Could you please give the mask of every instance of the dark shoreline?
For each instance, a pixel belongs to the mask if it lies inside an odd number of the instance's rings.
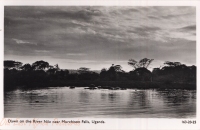
[[[10,60],[11,61],[4,61],[4,91],[12,90],[18,88],[20,89],[45,88],[50,86],[55,87],[69,86],[74,87],[96,87],[100,86],[106,88],[115,89],[120,88],[124,89],[128,88],[147,89],[181,89],[196,90],[196,66],[187,66],[178,62],[173,62],[165,61],[163,68],[154,68],[152,72],[147,69],[148,68],[143,65],[147,64],[148,65],[152,59],[143,58],[138,64],[133,71],[127,72],[123,71],[121,66],[112,64],[112,66],[108,69],[103,68],[100,73],[95,72],[90,70],[90,69],[85,67],[81,67],[73,73],[66,69],[60,69],[58,64],[51,66],[48,62],[42,61],[37,61],[31,65],[30,64],[26,64],[22,66],[22,63]],[[135,61],[133,59],[134,63],[135,65]]]
[[[10,86],[4,86],[4,91],[8,91],[18,89],[41,89],[49,87],[68,87],[72,86],[77,87],[88,87],[92,84],[97,87],[100,86],[105,88],[108,87],[116,87],[132,89],[179,89],[192,90],[196,90],[196,83],[180,83],[162,82],[155,82],[145,81],[147,82],[139,81],[79,81],[68,81],[58,80],[54,80],[46,83],[33,83],[28,86],[16,86],[18,87]]]

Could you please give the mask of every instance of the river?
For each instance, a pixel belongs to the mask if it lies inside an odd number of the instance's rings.
[[[121,90],[108,90],[104,89],[92,90],[81,88],[70,89],[69,87],[50,87],[45,89],[23,90],[17,90],[5,92],[4,97],[4,117],[17,118],[77,118],[81,117],[96,118],[158,118],[192,118],[196,117],[196,90],[150,90],[152,89],[144,90],[133,89]]]

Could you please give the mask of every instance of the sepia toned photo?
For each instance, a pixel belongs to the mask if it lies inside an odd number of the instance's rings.
[[[3,88],[4,114],[4,118],[110,118],[118,118],[122,119],[129,118],[173,118],[177,119],[184,118],[196,118],[196,70],[196,7],[190,6],[4,6],[4,72],[3,76],[4,84]]]

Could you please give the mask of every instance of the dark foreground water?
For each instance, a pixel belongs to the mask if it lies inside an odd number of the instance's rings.
[[[86,117],[117,118],[191,118],[196,117],[196,90],[164,90],[160,91],[156,90],[139,90],[135,89],[121,90],[88,90],[81,88],[70,89],[67,87],[51,87],[46,89],[30,90],[18,90],[6,92],[4,96],[4,116],[9,117],[18,118],[16,117],[25,118],[35,117],[48,118],[59,118]]]

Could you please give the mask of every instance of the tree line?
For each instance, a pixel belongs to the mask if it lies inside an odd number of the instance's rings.
[[[154,68],[152,72],[148,70],[149,65],[153,62],[153,59],[144,58],[138,61],[132,59],[128,60],[127,64],[133,67],[133,70],[129,72],[126,72],[123,70],[121,65],[116,65],[112,64],[108,69],[104,68],[98,73],[91,71],[90,68],[84,67],[79,68],[76,73],[71,73],[66,69],[60,69],[58,64],[54,65],[51,65],[47,62],[42,60],[34,62],[33,64],[23,64],[22,62],[10,60],[4,60],[4,86],[6,87],[27,86],[44,86],[50,83],[57,81],[80,81],[78,82],[85,81],[133,81],[146,82],[144,81],[155,82],[164,82],[168,84],[176,82],[196,83],[196,66],[187,66],[179,62],[175,62],[167,61],[164,63],[163,67],[158,68]],[[55,85],[57,84],[52,84]]]

